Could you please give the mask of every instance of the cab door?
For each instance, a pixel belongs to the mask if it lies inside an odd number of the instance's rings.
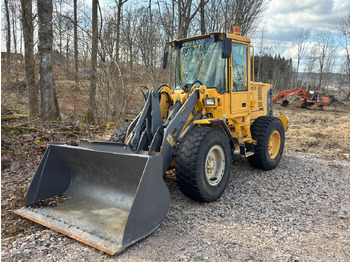
[[[240,115],[243,114],[249,110],[248,97],[248,63],[247,59],[248,55],[248,48],[247,44],[233,42],[232,47],[232,55],[230,71],[231,78],[230,82],[231,104],[231,114],[236,114]]]

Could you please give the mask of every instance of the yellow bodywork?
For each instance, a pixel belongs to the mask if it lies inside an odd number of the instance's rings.
[[[283,123],[284,129],[286,132],[288,128],[288,119],[282,112],[281,115],[278,116],[278,117],[281,121]]]
[[[202,116],[209,115],[213,117],[193,121],[197,125],[211,125],[212,121],[219,119],[224,121],[231,133],[232,137],[237,138],[240,144],[247,143],[254,143],[250,133],[250,127],[253,121],[260,116],[267,115],[267,109],[265,105],[267,97],[267,91],[272,87],[267,84],[256,83],[254,86],[251,82],[250,91],[240,92],[238,93],[237,98],[229,93],[220,93],[215,89],[209,89],[204,86],[195,86],[191,89],[198,88],[199,90],[200,98],[195,107],[195,113],[202,111]],[[168,97],[171,97],[171,102],[174,103],[179,99],[182,103],[187,100],[188,94],[181,90],[172,91],[168,86],[162,89],[161,103],[161,112],[163,116],[168,108]],[[211,106],[204,105],[207,98],[214,98],[215,105]],[[231,106],[233,103],[242,105],[244,103],[249,106],[239,108]],[[192,120],[195,114],[192,114],[185,125],[183,131]],[[284,115],[283,125],[287,125],[287,119]],[[262,93],[259,101],[258,97],[258,93]],[[230,102],[232,98],[234,101]],[[164,94],[165,92],[169,95]]]
[[[252,63],[254,63],[254,50],[249,38],[234,34],[226,34],[225,38],[231,38],[233,43],[238,43],[247,45],[246,63],[247,69],[247,90],[241,91],[233,91],[233,68],[232,64],[233,58],[228,58],[228,71],[226,74],[225,81],[226,91],[221,93],[215,88],[209,88],[199,84],[192,86],[191,90],[187,93],[181,89],[172,90],[168,87],[163,88],[161,94],[161,112],[163,116],[176,101],[180,101],[182,105],[195,89],[199,89],[199,98],[194,111],[188,119],[182,131],[183,132],[192,121],[197,112],[202,111],[203,119],[193,121],[195,125],[206,126],[211,126],[214,121],[221,120],[224,122],[233,138],[236,138],[238,142],[235,146],[243,145],[247,143],[255,144],[251,134],[250,128],[255,119],[261,116],[265,116],[272,111],[272,103],[268,103],[268,92],[273,85],[255,82],[251,77],[255,73],[250,71],[253,68]],[[189,41],[211,36],[208,35],[204,36],[199,36],[173,41],[174,42]],[[282,122],[286,131],[288,122],[286,115],[282,115],[278,117]],[[214,99],[215,103],[212,105],[206,105],[206,98]],[[222,39],[225,37],[222,33],[215,33]],[[275,148],[271,148],[272,158],[275,153]],[[270,139],[278,139],[277,134]],[[217,129],[222,127],[216,125]]]

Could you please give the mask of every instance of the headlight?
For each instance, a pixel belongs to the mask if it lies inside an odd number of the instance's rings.
[[[213,98],[207,98],[206,101],[206,105],[209,106],[214,106],[215,104],[215,99]]]

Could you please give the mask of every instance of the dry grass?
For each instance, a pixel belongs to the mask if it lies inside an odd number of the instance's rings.
[[[289,118],[289,128],[286,133],[286,149],[301,152],[315,153],[320,154],[330,159],[342,159],[350,161],[350,103],[345,106],[326,106],[323,111],[311,109],[296,108],[293,103],[287,108],[281,107],[279,104],[275,105],[275,113],[276,117],[279,113],[283,113]],[[85,90],[74,91],[73,85],[73,81],[56,81],[56,85],[61,114],[63,120],[82,121],[87,105],[87,96]],[[28,114],[26,93],[8,92],[2,89],[2,105],[3,109],[6,107],[18,109],[25,114]],[[131,99],[128,105],[128,112],[132,108],[141,108],[139,103],[141,96],[135,88],[134,94],[139,95],[135,101]],[[108,138],[110,134],[108,131],[104,138]]]
[[[291,104],[288,108],[284,108],[279,105],[275,105],[275,114],[284,113],[289,118],[289,128],[286,133],[286,149],[295,151],[321,154],[327,158],[334,159],[344,159],[350,161],[350,106],[326,106],[323,111],[311,109],[296,108],[294,104]]]
[[[326,106],[323,111],[319,111],[312,109],[308,109],[296,108],[293,101],[288,108],[281,107],[278,103],[275,107],[275,116],[281,112],[287,115],[289,119],[289,128],[286,134],[286,149],[295,151],[321,154],[331,159],[345,159],[350,161],[350,103],[348,102],[346,106]],[[74,90],[74,81],[65,79],[65,72],[61,69],[55,66],[55,83],[62,120],[82,122],[87,106],[88,99],[89,81],[88,77],[81,77],[79,85],[79,90]],[[143,99],[139,89],[142,84],[151,87],[151,82],[143,70],[135,69],[134,74],[124,74],[124,81],[127,92],[127,113],[126,118],[131,118],[139,112],[142,107]],[[13,84],[6,86],[2,78],[1,99],[2,109],[9,108],[16,108],[23,114],[28,114],[28,100],[26,90],[18,87],[18,84]],[[118,122],[118,116],[107,118],[106,121]],[[22,66],[19,74],[20,80],[24,81],[24,74]],[[166,83],[166,79],[160,78],[158,82]],[[103,138],[108,138],[110,135],[108,131]],[[12,79],[14,79],[14,70],[12,73]]]

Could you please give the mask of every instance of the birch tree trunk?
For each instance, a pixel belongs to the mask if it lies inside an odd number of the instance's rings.
[[[339,42],[343,48],[345,52],[345,53],[343,57],[343,65],[341,68],[341,73],[343,73],[345,77],[345,81],[343,83],[343,87],[340,89],[347,93],[346,96],[346,100],[349,100],[350,96],[350,89],[345,90],[347,89],[344,87],[350,86],[350,9],[348,13],[344,18],[341,19],[338,29],[339,37]]]
[[[34,30],[32,16],[32,0],[21,0],[22,14],[22,20],[23,34],[25,50],[25,71],[26,83],[28,92],[29,108],[29,116],[34,117],[39,116],[39,93],[38,88],[35,82],[35,63],[33,47],[34,47],[33,40],[33,36]]]
[[[89,103],[87,111],[85,117],[85,121],[89,123],[93,123],[95,122],[96,100],[96,89],[97,81],[96,77],[97,59],[98,37],[98,0],[93,0],[92,3],[92,42],[91,63],[90,86],[89,99]]]
[[[6,58],[6,85],[8,85],[10,81],[10,65],[11,47],[11,29],[10,20],[9,5],[8,0],[6,0],[4,1],[5,5],[6,21],[7,26],[6,45],[6,53],[7,51]]]
[[[18,63],[17,46],[17,33],[16,35],[17,29],[17,4],[18,3],[14,2],[11,7],[12,11],[12,20],[13,38],[14,50],[15,56],[14,54],[15,64],[15,70],[16,82],[20,81],[19,80],[19,72]]]
[[[204,0],[201,0],[200,3],[200,21],[201,33],[202,35],[206,34],[205,17],[205,5]]]
[[[52,0],[37,0],[38,18],[38,33],[39,45],[38,49],[39,59],[39,86],[41,93],[41,116],[43,120],[55,120],[59,119],[59,109],[53,76],[53,64],[52,49],[53,41],[52,18],[53,7],[52,4]]]
[[[122,9],[123,5],[129,0],[116,0],[117,8],[116,28],[116,53],[115,55],[116,63],[120,63],[119,62],[120,53],[119,55],[120,44],[120,28],[122,16]]]
[[[77,26],[77,0],[74,0],[74,82],[75,90],[79,89],[78,88],[78,45]]]

